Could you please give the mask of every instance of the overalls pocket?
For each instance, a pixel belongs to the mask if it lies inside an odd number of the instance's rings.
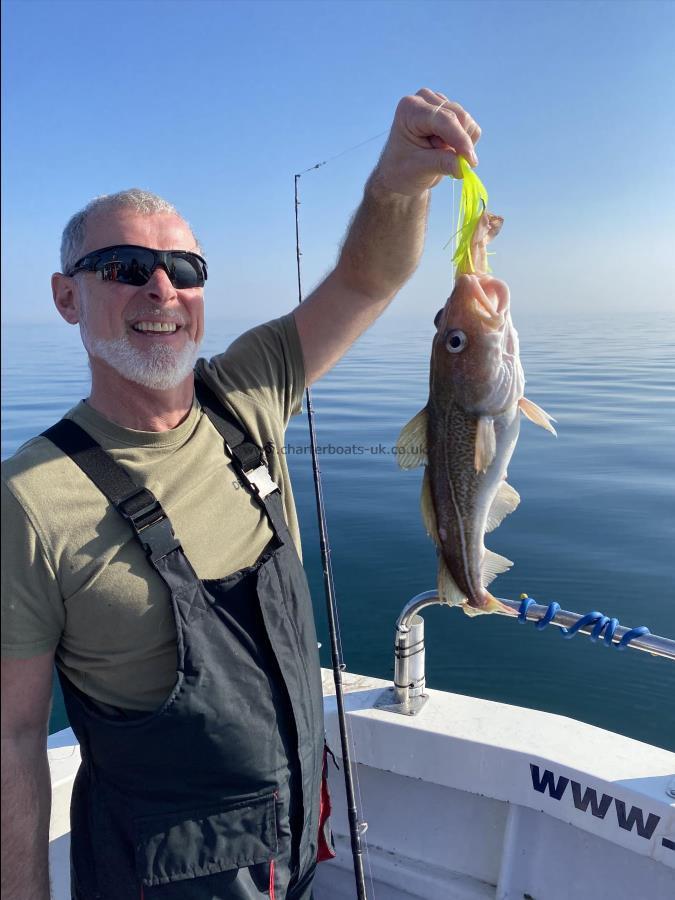
[[[149,888],[239,869],[245,869],[262,864],[272,867],[277,850],[277,836],[275,794],[269,794],[262,797],[244,800],[230,805],[190,811],[182,810],[149,817],[140,818],[135,821],[137,874],[143,885]],[[190,896],[189,885],[185,885],[185,896]]]

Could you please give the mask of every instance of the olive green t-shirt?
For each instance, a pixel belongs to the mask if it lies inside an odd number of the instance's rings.
[[[176,631],[168,591],[126,522],[75,463],[44,437],[35,437],[2,464],[2,655],[23,659],[56,649],[57,664],[76,686],[98,701],[129,709],[149,710],[158,706],[170,692],[176,677]],[[141,432],[113,424],[83,401],[66,414],[86,430],[139,484],[149,488],[158,498],[199,578],[215,580],[254,563],[273,535],[265,515],[238,480],[219,435],[196,401],[186,419],[171,431]],[[292,314],[245,332],[221,355],[197,362],[198,371],[260,446],[273,445],[267,454],[270,473],[281,489],[289,530],[299,550],[299,531],[283,447],[285,429],[290,416],[300,411],[304,384],[303,354]]]

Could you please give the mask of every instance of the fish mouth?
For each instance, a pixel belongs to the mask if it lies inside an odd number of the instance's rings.
[[[485,330],[490,331],[498,331],[503,327],[505,319],[504,315],[492,303],[488,297],[481,291],[479,295],[474,297],[474,313],[476,314]]]
[[[486,332],[495,332],[503,329],[508,313],[510,296],[507,286],[493,278],[482,279],[474,278],[472,294],[473,300],[473,311]]]

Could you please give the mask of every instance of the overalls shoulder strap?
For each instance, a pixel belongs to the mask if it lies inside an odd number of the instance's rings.
[[[169,519],[155,495],[147,488],[138,486],[122,467],[111,458],[88,433],[75,422],[69,419],[63,419],[41,433],[72,459],[108,499],[122,516],[128,521],[151,561],[155,563],[180,547],[180,543],[175,536]]]
[[[285,543],[291,542],[283,511],[279,487],[271,478],[263,450],[254,442],[211,389],[195,374],[195,393],[206,415],[223,438],[226,451],[231,458],[234,466],[244,485],[257,499],[264,508],[277,535]]]

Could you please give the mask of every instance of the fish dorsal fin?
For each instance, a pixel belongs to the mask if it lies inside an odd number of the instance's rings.
[[[556,437],[557,433],[551,422],[557,421],[535,403],[527,398],[523,397],[519,400],[519,406],[522,412],[529,420],[552,433]]]
[[[510,569],[513,564],[512,561],[486,548],[484,552],[481,568],[481,574],[482,586],[486,587],[500,574]]]
[[[491,417],[483,416],[478,418],[477,424],[474,462],[475,470],[479,472],[485,472],[488,468],[494,458],[496,451],[496,437],[494,421]]]
[[[466,599],[466,595],[456,584],[451,575],[443,556],[439,554],[438,577],[438,592],[441,602],[450,605],[458,605],[463,603]]]
[[[427,424],[428,416],[426,407],[419,412],[404,426],[397,439],[396,450],[398,465],[403,469],[410,469],[427,464]]]
[[[517,507],[520,501],[520,497],[517,491],[510,485],[506,481],[502,481],[494,499],[488,515],[486,526],[486,532],[490,532],[496,528],[508,514],[512,513]]]
[[[432,497],[429,473],[427,468],[425,468],[422,486],[421,499],[420,501],[423,523],[427,533],[437,545],[440,544],[437,527],[437,519]]]

